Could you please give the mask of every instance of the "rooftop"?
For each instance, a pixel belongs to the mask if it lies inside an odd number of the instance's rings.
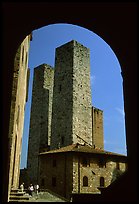
[[[40,155],[50,154],[55,153],[74,152],[79,152],[90,153],[104,155],[119,156],[124,157],[126,158],[127,156],[120,154],[116,153],[103,150],[102,149],[94,148],[85,144],[84,145],[77,143],[76,144],[72,144],[61,148],[48,151],[44,152],[41,152]]]

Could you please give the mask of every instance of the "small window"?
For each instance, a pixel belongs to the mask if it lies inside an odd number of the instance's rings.
[[[62,136],[61,139],[61,143],[63,146],[64,142],[64,136]]]
[[[104,187],[105,186],[104,177],[100,177],[100,187]]]
[[[28,61],[28,53],[26,51],[26,58],[25,65],[27,69]]]
[[[56,177],[52,177],[52,186],[55,187],[56,185]]]
[[[22,65],[24,61],[24,47],[23,45],[22,52]]]
[[[106,161],[102,158],[100,158],[99,162],[99,166],[100,168],[104,168],[105,167],[106,169]]]
[[[87,165],[88,163],[86,158],[83,158],[82,161],[82,166],[87,167]]]
[[[56,159],[53,159],[53,167],[56,167],[57,166]]]
[[[120,167],[119,162],[116,162],[116,169],[120,170]]]
[[[83,186],[88,186],[88,178],[89,177],[85,176],[83,178]]]

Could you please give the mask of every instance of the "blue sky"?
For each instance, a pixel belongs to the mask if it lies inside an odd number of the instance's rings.
[[[29,63],[30,73],[29,96],[28,101],[26,104],[25,116],[24,129],[22,143],[22,150],[20,168],[25,168],[26,166],[27,153],[28,143],[29,127],[30,119],[30,111],[32,96],[32,91],[33,69],[39,65],[45,63],[50,65],[54,67],[55,53],[55,48],[72,40],[75,40],[82,44],[90,49],[90,77],[91,81],[92,101],[92,105],[99,109],[103,110],[104,122],[104,150],[110,151],[126,155],[126,149],[125,126],[124,111],[123,92],[121,70],[119,62],[115,54],[110,46],[102,38],[91,31],[87,29],[75,25],[67,24],[52,24],[33,31],[33,39],[30,43]]]

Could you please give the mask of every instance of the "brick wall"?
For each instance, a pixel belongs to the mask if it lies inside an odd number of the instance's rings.
[[[104,149],[104,138],[103,134],[104,136],[103,131],[103,111],[97,108],[93,107],[92,108],[92,130],[93,140],[93,144],[95,148]]]

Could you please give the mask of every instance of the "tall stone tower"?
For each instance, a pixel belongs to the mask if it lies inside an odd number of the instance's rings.
[[[98,148],[103,150],[104,149],[104,145],[103,130],[103,111],[97,108],[93,107],[92,108],[92,130],[93,140],[93,144],[94,148]]]
[[[73,41],[67,43],[61,46],[56,49],[55,69],[54,80],[53,98],[52,121],[52,128],[51,145],[51,149],[59,148],[60,147],[69,145],[73,143],[86,143],[92,146],[92,113],[91,98],[90,75],[90,54],[89,49],[85,47],[79,43],[73,40]]]
[[[37,182],[38,168],[38,156],[39,152],[47,149],[48,150],[50,146],[51,125],[52,105],[53,87],[54,69],[50,66],[46,64],[42,64],[34,69],[33,89],[32,94],[31,118],[30,123],[29,137],[27,167],[29,177],[31,180],[29,181],[34,183]]]

